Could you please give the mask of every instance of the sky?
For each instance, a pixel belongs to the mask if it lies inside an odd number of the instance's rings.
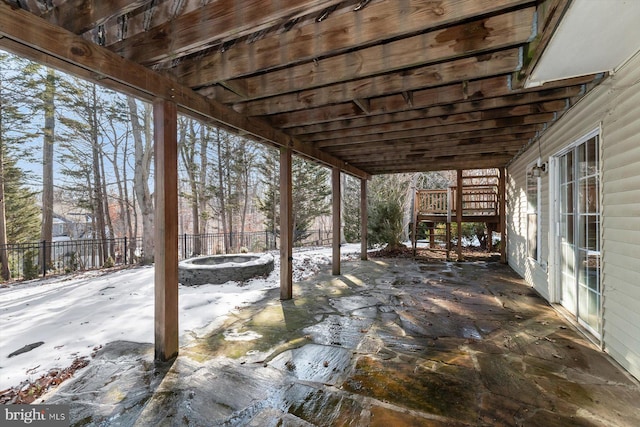
[[[138,267],[107,273],[94,271],[68,276],[25,282],[16,282],[0,289],[0,391],[16,386],[27,380],[35,380],[52,369],[69,367],[76,357],[89,357],[95,347],[117,340],[152,343],[154,338],[154,267]],[[275,269],[269,276],[250,280],[244,283],[228,282],[222,285],[179,286],[179,310],[180,346],[187,344],[196,336],[201,336],[221,325],[227,315],[264,297],[268,290],[279,287],[279,259],[274,253]],[[311,276],[331,262],[331,247],[314,249],[304,248],[294,253],[294,281],[299,281]],[[342,257],[360,253],[360,244],[348,244],[341,247]],[[9,358],[10,354],[24,347],[39,342],[45,343],[29,351]]]

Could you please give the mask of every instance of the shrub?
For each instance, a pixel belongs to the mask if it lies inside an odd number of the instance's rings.
[[[381,200],[375,205],[371,209],[369,221],[369,240],[371,244],[382,244],[386,243],[389,248],[393,248],[401,246],[401,240],[403,232],[403,206],[396,200]]]
[[[106,260],[103,266],[105,268],[109,268],[114,267],[115,263],[113,258],[110,255]]]
[[[36,256],[33,251],[27,251],[24,253],[23,266],[23,278],[26,280],[36,279],[39,275],[39,270],[37,262],[35,261],[37,257]]]

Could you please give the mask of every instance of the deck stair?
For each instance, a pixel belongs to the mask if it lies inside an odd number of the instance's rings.
[[[461,188],[461,209],[458,213],[459,198],[457,193],[459,185],[453,185],[445,189],[418,189],[415,193],[412,238],[412,244],[414,257],[416,256],[418,240],[422,237],[428,240],[430,250],[439,250],[446,251],[449,259],[451,248],[451,222],[480,222],[485,223],[490,235],[494,231],[499,231],[500,219],[499,198],[499,173],[495,170],[470,170],[462,172],[457,181]]]

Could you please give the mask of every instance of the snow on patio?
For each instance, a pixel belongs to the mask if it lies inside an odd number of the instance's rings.
[[[66,368],[77,358],[90,356],[95,348],[116,340],[150,343],[154,340],[154,267],[139,267],[112,272],[93,271],[75,275],[28,282],[17,282],[0,289],[0,391],[16,386],[27,380],[33,381],[54,368]],[[244,283],[230,282],[221,285],[179,286],[179,309],[180,345],[187,344],[192,336],[202,334],[219,326],[226,316],[238,308],[260,300],[268,290],[279,286],[279,254],[274,253],[276,267],[269,276],[250,280]],[[321,266],[331,263],[331,248],[306,249],[294,252],[294,281],[300,281],[315,274]],[[360,251],[360,244],[348,244],[341,247],[341,258],[352,256]]]

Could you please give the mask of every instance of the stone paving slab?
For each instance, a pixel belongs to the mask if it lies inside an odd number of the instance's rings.
[[[294,301],[280,301],[276,289],[262,301],[242,310],[226,321],[223,327],[185,347],[173,364],[154,364],[151,344],[112,343],[105,346],[87,368],[46,397],[48,403],[70,403],[73,426],[531,426],[640,426],[640,385],[569,324],[504,264],[480,262],[454,263],[420,262],[402,259],[343,262],[343,276],[333,277],[328,270],[294,286]]]

